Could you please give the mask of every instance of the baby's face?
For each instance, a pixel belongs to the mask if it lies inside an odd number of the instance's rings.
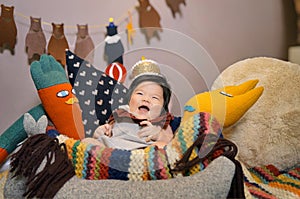
[[[138,85],[134,90],[131,96],[129,103],[129,109],[132,114],[139,119],[144,119],[151,120],[156,118],[160,116],[163,107],[164,101],[163,94],[163,90],[161,86],[154,82],[146,81]]]

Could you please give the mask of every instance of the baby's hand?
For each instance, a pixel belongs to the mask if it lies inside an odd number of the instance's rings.
[[[112,125],[108,124],[106,124],[99,126],[95,131],[93,137],[94,138],[98,139],[100,136],[105,135],[111,137],[112,135]]]
[[[163,129],[159,126],[152,125],[152,123],[148,121],[143,121],[139,123],[141,124],[139,125],[145,125],[145,127],[144,127],[138,132],[138,136],[141,138],[146,137],[146,142],[153,141],[157,141],[159,137],[160,133],[160,131]]]

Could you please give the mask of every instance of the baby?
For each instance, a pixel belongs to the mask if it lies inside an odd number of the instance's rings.
[[[128,105],[122,106],[118,109],[114,111],[107,124],[98,127],[95,131],[93,138],[87,138],[83,141],[99,145],[103,144],[108,147],[130,150],[134,149],[143,148],[149,145],[155,145],[162,149],[167,143],[169,143],[173,137],[173,132],[169,123],[171,122],[172,117],[168,110],[168,106],[170,101],[171,93],[170,87],[164,76],[156,73],[147,73],[139,75],[135,78],[129,88],[128,95]]]

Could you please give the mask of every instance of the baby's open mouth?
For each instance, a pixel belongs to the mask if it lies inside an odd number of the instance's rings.
[[[148,111],[146,112],[150,111],[150,108],[148,106],[142,105],[143,106],[139,106],[138,109],[141,111]]]

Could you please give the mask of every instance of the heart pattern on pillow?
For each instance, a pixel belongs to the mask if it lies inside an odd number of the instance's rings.
[[[106,123],[111,114],[113,110],[117,108],[121,105],[123,105],[127,102],[126,97],[128,89],[121,83],[112,78],[96,68],[86,60],[82,59],[75,54],[69,50],[66,50],[66,62],[68,77],[71,84],[74,90],[79,101],[80,106],[82,110],[82,116],[85,132],[86,137],[92,137],[95,130],[98,126]]]

